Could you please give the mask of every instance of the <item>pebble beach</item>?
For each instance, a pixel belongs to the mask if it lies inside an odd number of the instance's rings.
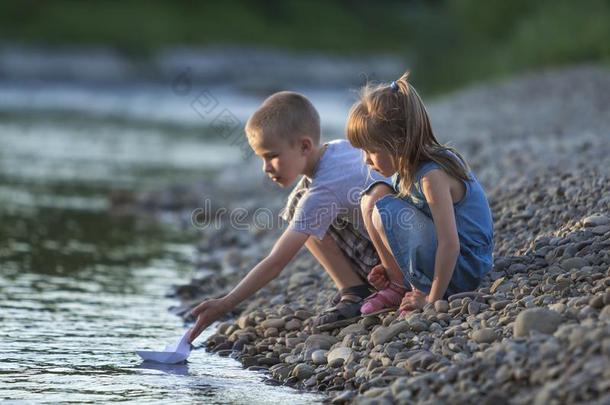
[[[427,102],[436,137],[460,150],[485,188],[493,214],[495,235],[494,268],[476,291],[455,295],[400,318],[397,311],[359,319],[348,325],[326,332],[315,331],[311,322],[329,303],[336,291],[328,275],[304,248],[275,281],[235,309],[203,344],[210,352],[238,359],[244,367],[262,372],[268,384],[285,385],[298,389],[325,393],[328,403],[384,404],[439,403],[523,404],[610,403],[610,183],[610,69],[594,65],[583,65],[532,73],[470,87]],[[223,296],[268,252],[282,230],[277,217],[288,193],[276,190],[263,178],[259,163],[250,158],[197,190],[178,190],[187,207],[203,193],[213,196],[211,208],[242,209],[249,226],[235,227],[226,222],[203,229],[197,246],[196,275],[189,283],[174,287],[170,293],[182,303],[169,310],[191,321],[189,311],[204,298]],[[261,209],[274,214],[273,226],[261,226]],[[154,194],[141,198],[149,201],[158,200]]]

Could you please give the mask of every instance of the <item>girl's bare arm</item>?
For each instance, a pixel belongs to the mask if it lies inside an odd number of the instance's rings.
[[[432,284],[431,290],[427,298],[427,302],[433,302],[443,298],[450,281],[459,255],[460,247],[456,224],[452,198],[450,190],[451,182],[451,178],[443,171],[439,169],[435,169],[426,174],[422,179],[422,190],[430,208],[434,223],[437,237],[437,248],[435,258],[434,278]]]

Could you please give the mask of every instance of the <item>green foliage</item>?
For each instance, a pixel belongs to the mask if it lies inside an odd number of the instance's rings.
[[[368,1],[279,0],[263,1],[228,0],[220,2],[142,0],[104,1],[76,1],[60,0],[48,2],[30,0],[0,2],[0,36],[3,40],[49,44],[109,45],[129,53],[143,55],[167,46],[184,45],[236,44],[284,48],[294,50],[318,50],[335,54],[351,54],[367,52],[392,52],[404,56],[417,84],[427,92],[446,91],[483,78],[497,77],[513,72],[559,64],[610,60],[610,0],[447,0],[425,1],[421,0],[376,2]]]

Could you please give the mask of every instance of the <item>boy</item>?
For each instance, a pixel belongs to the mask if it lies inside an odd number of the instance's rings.
[[[268,255],[248,273],[232,291],[222,298],[205,300],[191,312],[198,319],[188,338],[191,342],[210,324],[274,279],[304,245],[324,268],[339,290],[338,296],[333,299],[332,306],[317,318],[314,324],[320,328],[359,316],[362,302],[371,292],[366,281],[367,272],[380,262],[364,226],[359,200],[361,192],[378,181],[390,184],[390,180],[367,169],[360,152],[343,139],[320,145],[320,118],[313,105],[303,95],[292,92],[279,92],[266,99],[248,121],[245,129],[249,145],[262,160],[264,173],[281,187],[289,187],[300,175],[304,175],[291,194],[281,216],[290,223]]]

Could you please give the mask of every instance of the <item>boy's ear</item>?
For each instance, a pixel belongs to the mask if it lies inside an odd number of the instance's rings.
[[[313,141],[308,137],[302,137],[300,140],[300,146],[301,152],[310,152],[313,148]]]

